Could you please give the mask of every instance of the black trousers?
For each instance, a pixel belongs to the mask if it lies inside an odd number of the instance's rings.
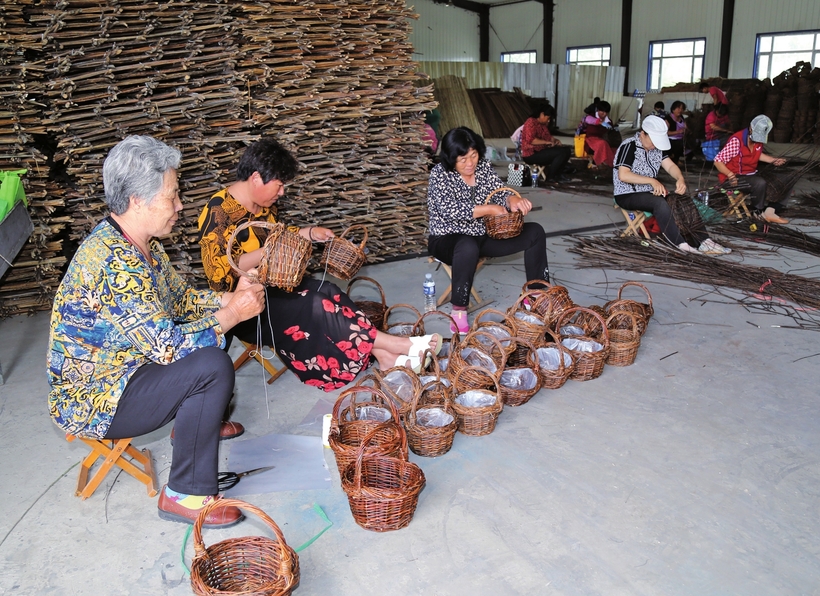
[[[677,246],[686,241],[680,231],[665,197],[654,195],[648,191],[638,193],[632,193],[615,196],[615,201],[620,207],[629,211],[643,211],[652,213],[655,217],[662,232],[673,245]],[[705,234],[692,233],[698,245],[708,238]]]
[[[547,147],[538,151],[531,156],[523,158],[523,161],[528,164],[534,164],[548,166],[547,180],[556,180],[569,160],[571,155],[571,149],[567,146],[557,146],[555,147]]]
[[[167,365],[148,363],[139,368],[130,379],[118,403],[118,407],[106,437],[110,439],[133,437],[149,433],[175,419],[173,453],[168,485],[173,490],[184,494],[205,495],[217,495],[218,451],[220,427],[234,388],[234,374],[232,361],[225,351],[216,347],[207,347],[195,351],[183,358]]]
[[[467,308],[477,265],[480,258],[504,256],[524,251],[524,258],[527,281],[541,279],[549,281],[549,275],[546,251],[546,235],[540,224],[533,222],[525,222],[521,234],[514,238],[499,240],[486,236],[472,236],[461,234],[453,234],[441,236],[430,236],[428,240],[428,251],[431,256],[447,264],[452,266],[452,292],[451,305]]]

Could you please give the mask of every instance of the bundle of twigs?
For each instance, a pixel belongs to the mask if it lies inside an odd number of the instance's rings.
[[[751,227],[745,222],[737,223],[723,222],[710,227],[712,231],[717,234],[749,241],[769,244],[778,247],[793,249],[820,257],[820,238],[813,237],[791,227],[770,223],[759,223]]]
[[[757,173],[767,181],[767,201],[771,203],[781,202],[789,196],[795,184],[807,173],[816,170],[820,164],[820,146],[813,146],[807,155],[804,150],[800,153],[802,159],[806,159],[799,166],[786,168],[761,162]],[[796,150],[791,149],[780,157],[789,159]]]
[[[794,218],[820,220],[820,191],[810,191],[794,196],[787,204],[789,217]]]
[[[691,196],[683,195],[674,192],[667,195],[666,200],[672,211],[674,219],[682,235],[691,246],[697,246],[701,243],[696,238],[703,237],[706,233],[706,226]]]
[[[601,268],[625,270],[651,274],[703,284],[730,287],[753,294],[784,299],[793,303],[814,308],[820,308],[820,281],[785,273],[769,268],[756,267],[739,264],[730,260],[685,253],[655,242],[645,246],[646,242],[632,237],[600,237],[576,238],[569,251],[580,255],[579,266],[587,268]]]

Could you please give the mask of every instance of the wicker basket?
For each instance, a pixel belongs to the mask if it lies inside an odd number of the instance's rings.
[[[569,379],[583,381],[595,379],[601,375],[610,350],[609,334],[606,328],[606,322],[599,314],[592,310],[581,307],[575,307],[565,311],[557,320],[557,327],[560,329],[564,322],[570,320],[578,312],[584,312],[599,319],[600,325],[602,329],[600,337],[581,336],[572,338],[584,341],[596,341],[604,347],[598,352],[591,352],[570,349],[575,361],[575,367]],[[562,345],[565,340],[562,336]]]
[[[342,392],[334,405],[328,442],[335,455],[337,466],[341,475],[347,465],[351,463],[355,457],[356,452],[365,436],[375,430],[376,432],[368,447],[368,453],[396,456],[407,452],[406,437],[400,424],[398,411],[394,403],[378,388],[361,385],[357,385]],[[391,418],[387,421],[370,420],[358,418],[360,407],[373,406],[390,410]],[[370,396],[368,401],[357,401],[356,393]]]
[[[487,235],[495,239],[506,239],[518,236],[522,232],[524,216],[522,212],[518,211],[507,212],[499,215],[489,215],[483,217]],[[502,192],[508,192],[521,199],[521,195],[513,189],[508,187],[502,187],[491,192],[487,197],[485,201],[485,205],[489,203],[492,197],[496,194]]]
[[[462,386],[474,389],[491,388],[506,366],[506,353],[497,339],[491,334],[478,330],[470,332],[458,345],[450,356],[447,374],[453,382],[456,376],[461,376]],[[495,372],[488,372],[485,368],[471,365],[465,358],[464,353],[468,348],[477,350],[490,359],[495,366]],[[489,343],[494,348],[488,352],[485,344],[478,341],[476,336],[482,337],[484,341]],[[465,369],[470,369],[462,375]],[[489,377],[493,378],[492,382]]]
[[[241,275],[252,278],[267,286],[279,287],[289,292],[299,285],[306,270],[311,252],[311,242],[288,230],[284,224],[258,221],[248,221],[236,227],[229,239],[227,245],[227,258],[231,267]],[[238,233],[248,227],[258,227],[270,230],[262,248],[262,254],[255,277],[239,268],[233,259],[233,244]]]
[[[634,363],[640,346],[641,338],[637,323],[638,317],[633,313],[626,311],[616,311],[607,319],[606,323],[609,330],[610,348],[610,353],[606,360],[606,364],[614,366],[628,366]],[[625,323],[629,325],[628,329],[624,327]]]
[[[364,250],[368,235],[366,225],[354,225],[349,227],[339,236],[333,238],[326,243],[320,261],[320,265],[326,268],[328,273],[342,280],[348,280],[355,276],[367,260]],[[350,231],[360,227],[363,231],[363,237],[359,247],[345,237]]]
[[[500,394],[505,406],[510,406],[514,407],[522,405],[528,402],[541,388],[540,368],[535,346],[532,342],[516,336],[515,340],[516,344],[524,348],[526,355],[526,359],[523,365],[513,366],[507,366],[499,378],[498,386]],[[530,370],[533,373],[535,381],[532,387],[512,387],[507,381],[509,376],[524,374],[520,371]]]
[[[648,319],[645,315],[646,311],[643,305],[637,301],[624,299],[618,299],[608,302],[605,306],[604,316],[607,318],[619,312],[625,312],[634,316],[638,331],[641,336],[646,332]],[[619,318],[613,323],[614,327],[609,328],[618,328],[631,329],[632,322],[627,319]]]
[[[528,294],[522,294],[507,312],[507,320],[515,337],[523,339],[534,344],[539,344],[543,342],[548,328],[547,324],[543,316],[534,311],[525,309],[522,303],[528,298]],[[543,293],[535,292],[529,295],[537,298]]]
[[[452,384],[447,376],[442,374],[438,357],[429,350],[425,350],[425,356],[430,355],[431,359],[432,375],[424,375],[419,377],[422,384],[422,388],[419,395],[418,402],[419,406],[431,405],[435,405],[439,406],[444,405],[447,401],[452,399]],[[424,376],[429,377],[425,380]]]
[[[469,366],[460,370],[453,379],[454,392],[456,396],[453,403],[453,408],[457,415],[459,432],[472,436],[482,436],[492,433],[495,428],[498,417],[502,411],[504,404],[499,393],[497,379],[479,367]],[[476,407],[465,406],[458,403],[457,398],[468,391],[482,393],[494,398],[491,405]],[[482,375],[486,377],[487,381],[494,390],[487,388],[478,389],[471,383],[466,385],[463,380],[471,375]]]
[[[642,284],[632,281],[628,281],[621,285],[618,292],[618,296],[616,300],[608,302],[605,306],[606,314],[610,315],[617,310],[627,310],[639,317],[638,324],[639,331],[642,336],[645,332],[649,321],[654,314],[654,310],[651,295],[648,289]],[[643,290],[647,297],[648,302],[644,303],[633,300],[628,300],[623,298],[623,290],[630,286],[635,286]]]
[[[376,286],[379,292],[381,298],[380,302],[365,300],[353,300],[357,307],[361,310],[377,330],[384,330],[385,314],[387,310],[385,295],[383,289],[380,284],[373,279],[368,277],[360,276],[350,280],[347,289],[347,294],[351,295],[351,289],[355,283],[362,281],[369,282]]]
[[[600,338],[602,334],[605,319],[607,315],[603,307],[596,305],[591,305],[582,310],[577,310],[572,317],[563,320],[561,328],[555,330],[559,335],[566,336],[584,336],[596,339]],[[578,327],[583,331],[580,333],[565,333],[564,327],[568,325]]]
[[[387,309],[384,316],[384,330],[388,333],[395,336],[408,337],[412,336],[416,328],[421,329],[420,334],[424,335],[424,328],[423,323],[418,323],[421,318],[421,314],[416,308],[409,304],[399,303],[392,306]],[[389,320],[390,314],[396,309],[405,309],[411,311],[415,316],[413,322],[395,322],[391,323]]]
[[[422,385],[417,374],[409,368],[402,366],[397,366],[375,373],[379,380],[379,388],[385,396],[389,398],[396,407],[400,421],[404,422],[414,399],[421,391]]]
[[[442,311],[436,310],[435,311],[425,312],[415,323],[411,331],[411,336],[421,336],[426,334],[426,329],[423,321],[429,317],[440,317],[450,322],[453,328],[457,327],[454,320],[450,315]],[[457,331],[452,331],[449,338],[443,336],[447,334],[442,333],[442,340],[443,344],[440,353],[448,358],[454,346],[459,343],[460,336]],[[423,370],[432,371],[435,361],[435,366],[438,367],[438,362],[434,353],[427,352],[434,357]]]
[[[565,310],[574,306],[567,289],[563,286],[553,285],[543,280],[530,280],[522,287],[522,294],[528,294],[537,291],[538,293],[535,302],[531,304],[530,311],[539,314],[544,320],[549,327],[554,329],[555,321]],[[532,284],[538,284],[545,287],[541,288],[532,288]]]
[[[563,386],[574,371],[575,363],[575,359],[571,351],[564,347],[560,342],[559,337],[549,330],[546,334],[551,337],[552,341],[536,347],[536,351],[539,358],[539,373],[542,389],[557,389]],[[546,351],[552,352],[553,359],[557,361],[557,368],[546,367],[546,363],[541,361],[541,354],[539,353],[542,349]],[[550,357],[550,354],[545,354],[546,359]]]
[[[497,339],[504,351],[509,356],[515,349],[515,344],[513,340],[514,332],[506,313],[492,308],[487,308],[480,312],[475,318],[472,327],[472,331],[481,331],[489,334],[493,336]],[[496,315],[502,320],[498,321],[491,320],[481,321],[487,315]]]
[[[451,449],[456,431],[458,426],[456,413],[452,406],[451,398],[448,387],[444,386],[446,392],[443,404],[434,404],[423,402],[424,394],[429,390],[441,389],[441,379],[427,383],[411,403],[411,407],[405,419],[405,427],[409,448],[417,455],[425,457],[435,457],[445,454]],[[443,426],[431,426],[419,424],[417,414],[437,410],[452,417],[450,423]]]
[[[192,592],[198,596],[222,595],[251,596],[288,596],[300,583],[299,556],[287,544],[279,527],[264,511],[246,502],[233,499],[218,498],[207,504],[200,512],[193,526],[194,557],[190,572]],[[276,539],[260,536],[229,538],[216,543],[206,548],[202,538],[202,525],[209,514],[219,508],[232,506],[257,514],[272,530]]]
[[[399,457],[368,454],[368,446],[371,436],[364,438],[356,454],[354,461],[346,468],[341,477],[342,488],[347,495],[351,512],[356,523],[365,529],[379,532],[395,530],[405,527],[411,522],[418,503],[418,497],[426,482],[423,471],[416,465],[407,461],[406,453]]]

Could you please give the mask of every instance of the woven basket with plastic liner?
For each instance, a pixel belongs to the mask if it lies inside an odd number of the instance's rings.
[[[436,332],[427,328],[435,326],[429,324],[425,326],[425,320],[431,318],[437,317],[453,326],[451,327],[445,327],[439,332],[442,337],[442,347],[439,353],[445,358],[449,357],[453,346],[458,344],[460,337],[459,333],[456,331],[449,332],[449,329],[455,329],[456,325],[455,320],[449,315],[443,311],[435,310],[426,312],[416,321],[411,330],[411,336],[422,336],[429,332]],[[433,363],[431,359],[429,364],[424,369],[430,371],[432,370]],[[445,331],[451,333],[451,337],[445,337]]]
[[[496,338],[508,357],[515,350],[515,344],[512,340],[514,334],[513,329],[509,321],[507,314],[497,309],[488,308],[483,310],[475,317],[472,327],[472,331],[481,331],[490,334]],[[486,341],[481,341],[485,346],[489,346]],[[496,319],[489,319],[490,316],[494,316]]]
[[[452,384],[449,378],[445,375],[441,369],[438,357],[428,349],[425,352],[425,357],[429,356],[431,360],[430,370],[419,376],[422,386],[419,398],[419,405],[443,405],[448,399],[452,400]]]
[[[419,324],[422,315],[416,308],[411,305],[403,303],[399,303],[393,305],[386,310],[384,317],[384,331],[394,336],[408,337],[413,336],[415,328],[420,328],[420,335],[424,335],[424,328],[423,324]],[[413,322],[403,321],[394,321],[391,323],[389,319],[391,314],[401,309],[409,311],[414,315]]]
[[[356,523],[365,529],[380,532],[396,530],[405,527],[411,522],[418,503],[418,497],[426,482],[423,471],[415,464],[408,461],[406,452],[399,457],[373,454],[368,450],[368,444],[374,435],[367,435],[363,440],[355,454],[354,460],[344,471],[341,476],[341,485],[347,495],[351,512]]]
[[[487,235],[495,239],[507,239],[519,236],[523,228],[524,214],[519,211],[507,211],[506,213],[498,215],[488,215],[483,217]],[[485,201],[485,205],[490,203],[491,198],[496,194],[503,192],[507,192],[521,199],[521,195],[513,189],[508,187],[502,187],[491,192],[487,197]]]
[[[298,586],[300,579],[299,559],[294,550],[288,546],[278,525],[262,510],[242,500],[219,498],[212,501],[202,508],[193,526],[194,558],[191,565],[191,585],[193,593],[198,596],[226,595],[245,596],[287,596]],[[253,513],[259,517],[273,532],[275,539],[262,536],[252,536],[225,539],[206,548],[202,536],[202,525],[209,514],[217,509],[232,506]]]
[[[535,301],[530,305],[530,311],[538,314],[543,317],[544,321],[549,327],[554,329],[555,319],[565,310],[575,305],[569,296],[569,292],[565,287],[557,285],[553,285],[546,281],[542,280],[530,280],[523,285],[522,292],[524,295],[534,290],[538,291]]]
[[[507,354],[496,337],[488,333],[479,330],[468,333],[465,337],[456,347],[450,357],[446,375],[453,381],[459,375],[463,386],[476,389],[489,388],[496,385],[495,381],[504,369],[506,365]],[[464,369],[470,369],[462,375],[461,374]],[[488,378],[492,376],[492,381]]]
[[[407,451],[406,437],[400,425],[398,411],[392,400],[376,387],[357,385],[342,392],[334,405],[328,442],[336,458],[337,466],[341,474],[347,465],[353,461],[357,450],[364,437],[375,429],[377,431],[368,447],[369,453],[398,456]],[[357,394],[367,396],[364,400],[357,399]]]
[[[630,311],[616,311],[607,319],[606,323],[609,330],[610,348],[610,353],[606,360],[606,364],[614,366],[628,366],[634,364],[641,341],[641,335],[637,326],[638,317]],[[625,322],[630,327],[624,327]]]
[[[526,354],[524,364],[513,366],[507,365],[499,378],[498,388],[505,406],[517,407],[526,403],[541,389],[540,369],[535,344],[517,336],[514,340],[517,346],[524,346]]]
[[[367,239],[367,227],[363,225],[354,225],[349,227],[339,236],[333,238],[326,243],[320,261],[320,265],[326,268],[328,273],[342,280],[348,280],[355,276],[364,264],[366,260],[364,249]],[[348,233],[357,228],[363,230],[362,241],[358,246],[345,237]]]
[[[396,407],[399,416],[399,420],[403,423],[414,398],[421,390],[422,385],[418,375],[408,367],[402,366],[395,366],[380,372],[374,371],[379,380],[379,387],[383,394],[391,400]]]
[[[522,294],[507,312],[507,320],[515,337],[524,339],[534,344],[538,344],[543,342],[548,326],[543,316],[534,311],[526,309],[524,305],[527,295]]]
[[[591,305],[582,310],[578,310],[570,317],[563,320],[560,328],[555,329],[557,333],[562,336],[585,336],[597,339],[601,337],[603,326],[602,320],[606,319],[607,315],[603,307],[596,305]]]
[[[405,419],[405,428],[407,435],[409,448],[417,455],[425,457],[438,457],[448,452],[452,446],[457,427],[456,413],[452,406],[452,398],[448,391],[442,404],[432,404],[422,402],[422,397],[425,389],[431,388],[441,382],[435,380],[426,384],[413,400],[409,411]]]
[[[548,331],[547,335],[553,341],[546,341],[541,345],[535,347],[539,363],[539,373],[542,389],[557,389],[563,386],[573,372],[575,365],[573,353],[562,345],[558,336],[553,331]]]
[[[604,318],[594,311],[583,307],[575,307],[565,311],[558,319],[556,325],[560,330],[563,326],[565,321],[570,321],[577,312],[585,312],[598,319],[602,330],[600,337],[580,336],[561,336],[561,343],[571,351],[575,361],[575,366],[570,378],[571,380],[584,381],[595,379],[602,374],[606,360],[609,356],[610,346],[609,336]]]
[[[467,366],[459,371],[453,378],[454,394],[453,408],[457,414],[458,428],[459,432],[472,436],[483,436],[493,432],[500,414],[503,410],[504,404],[500,394],[497,378],[477,366]],[[484,375],[491,387],[477,388],[470,384],[465,384],[462,380],[469,375]]]
[[[354,284],[361,282],[369,282],[376,286],[381,298],[380,302],[358,299],[360,300],[353,299],[356,306],[361,310],[377,330],[384,330],[385,314],[387,310],[385,295],[382,286],[375,280],[371,278],[363,276],[359,276],[350,280],[347,289],[347,294],[351,296],[351,290]]]
[[[228,261],[231,267],[241,275],[252,278],[267,286],[279,287],[289,292],[299,285],[306,270],[310,256],[311,242],[288,230],[284,224],[256,221],[248,221],[236,227],[228,240],[226,252]],[[263,228],[269,231],[262,247],[262,254],[255,277],[239,268],[233,258],[233,244],[238,233],[249,227]]]

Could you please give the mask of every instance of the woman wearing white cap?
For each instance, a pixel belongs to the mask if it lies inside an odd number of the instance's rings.
[[[698,248],[694,248],[686,242],[674,220],[673,214],[665,198],[668,192],[665,186],[656,179],[661,166],[676,182],[675,193],[686,194],[687,188],[681,171],[669,156],[668,152],[671,146],[666,122],[657,116],[647,116],[643,122],[641,131],[621,143],[615,156],[613,174],[615,201],[621,208],[631,211],[641,211],[650,212],[654,215],[663,234],[671,243],[684,252],[708,254],[728,254],[731,250],[718,244],[702,234],[692,234],[699,243]]]
[[[773,205],[766,205],[767,181],[757,174],[758,162],[770,163],[776,166],[785,165],[786,159],[776,158],[763,153],[763,147],[773,126],[772,122],[766,115],[758,115],[751,122],[749,128],[740,131],[731,136],[724,147],[714,158],[714,164],[719,173],[719,181],[722,183],[728,180],[735,185],[737,181],[737,176],[744,176],[744,180],[751,186],[752,206],[759,218],[770,223],[787,224],[788,220],[778,216]]]

